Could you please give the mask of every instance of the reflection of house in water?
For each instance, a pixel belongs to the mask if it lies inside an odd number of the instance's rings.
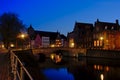
[[[66,41],[66,37],[62,34],[61,34],[58,32],[54,32],[42,31],[38,31],[33,29],[31,25],[28,29],[29,33],[31,32],[29,31],[33,32],[33,36],[32,34],[29,34],[29,36],[32,35],[31,44],[32,47],[37,47],[35,48],[44,47],[65,47],[66,45],[65,46]]]

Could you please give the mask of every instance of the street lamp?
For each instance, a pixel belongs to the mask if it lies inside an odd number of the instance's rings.
[[[22,47],[19,47],[23,49],[25,45],[25,48],[27,48],[28,44],[29,43],[25,40],[28,40],[28,34],[26,33],[22,33],[18,35],[17,38],[21,39],[20,42],[21,40],[20,46]],[[17,45],[17,40],[16,42],[16,47]]]
[[[103,40],[103,37],[100,37],[100,40]]]
[[[103,44],[103,39],[105,38],[101,37],[100,38],[100,45],[102,48]]]
[[[20,38],[24,40],[25,37],[25,34],[22,33],[20,36]],[[22,46],[22,50],[24,47],[24,41],[23,40]]]
[[[25,35],[23,34],[21,34],[21,38],[24,39],[25,37]]]

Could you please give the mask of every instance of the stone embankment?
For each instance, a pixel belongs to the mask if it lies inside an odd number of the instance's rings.
[[[86,57],[91,57],[104,58],[109,58],[116,59],[120,59],[120,51],[110,50],[98,50],[94,49],[96,50],[90,49],[88,49],[86,53]]]

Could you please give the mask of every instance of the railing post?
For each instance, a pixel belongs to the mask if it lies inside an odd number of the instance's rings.
[[[13,61],[12,66],[13,64],[12,68],[13,66],[13,80],[16,80],[16,69],[15,60],[16,62],[15,57],[13,57]]]
[[[17,79],[17,74],[18,62],[16,56],[15,58],[15,79]]]
[[[30,74],[26,69],[23,64],[15,54],[11,51],[10,56],[11,64],[11,68],[13,75],[13,80],[24,80],[24,73],[26,73],[30,80],[33,80],[32,76]],[[20,65],[20,69],[19,67],[20,71],[16,70],[18,69],[18,62]]]
[[[24,78],[23,73],[23,69],[21,64],[20,66],[20,76],[21,80],[25,79]]]
[[[10,53],[10,54],[11,66],[12,72],[13,74],[13,70],[14,62],[14,57],[12,53]]]
[[[15,58],[13,53],[10,53],[11,66],[12,71],[13,75],[13,80],[16,80],[16,75],[17,77],[16,73],[17,63],[17,59]]]
[[[14,70],[13,68],[14,72],[13,70],[14,77],[14,80],[17,80],[17,73],[16,75],[17,71],[17,60],[15,56],[14,59],[14,64],[13,62],[14,68],[13,66]]]

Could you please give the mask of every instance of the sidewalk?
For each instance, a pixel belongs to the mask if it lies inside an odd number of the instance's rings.
[[[8,51],[8,50],[4,48],[0,48],[0,54],[3,53],[7,53]]]
[[[10,67],[9,63],[10,65],[9,61],[10,63],[9,56],[6,50],[0,50],[0,80],[11,80],[9,76],[10,76],[10,71],[9,73],[10,69],[9,67]]]

